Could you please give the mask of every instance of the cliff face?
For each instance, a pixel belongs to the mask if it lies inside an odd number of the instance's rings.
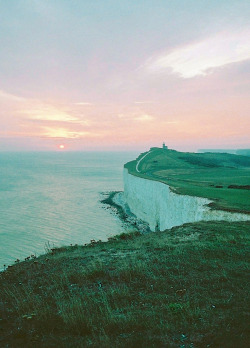
[[[124,197],[132,213],[149,224],[151,230],[154,231],[158,230],[162,231],[185,223],[191,222],[215,220],[238,221],[245,221],[250,220],[250,216],[246,214],[232,213],[219,210],[212,210],[206,205],[212,201],[205,198],[196,197],[176,194],[171,191],[168,185],[155,181],[142,178],[129,174],[126,168],[124,170]]]

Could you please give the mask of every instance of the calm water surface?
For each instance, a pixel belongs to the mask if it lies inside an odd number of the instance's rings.
[[[92,239],[100,239],[105,240],[110,236],[122,232],[124,228],[118,218],[103,209],[103,205],[100,203],[101,193],[114,190],[123,190],[122,173],[124,163],[135,158],[137,153],[120,152],[86,153],[0,153],[0,269],[6,264],[13,263],[17,258],[22,259],[31,254],[40,254],[45,252],[45,246],[48,241],[53,246],[76,244],[82,244],[88,242]]]

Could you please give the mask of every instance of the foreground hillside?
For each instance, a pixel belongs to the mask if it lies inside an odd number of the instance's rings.
[[[212,208],[245,213],[250,213],[250,158],[246,156],[235,155],[226,153],[186,153],[168,149],[152,148],[148,153],[144,153],[139,156],[137,160],[129,162],[125,166],[131,174],[152,180],[156,180],[166,183],[177,193],[181,194],[209,198],[215,202],[210,204]]]
[[[87,246],[74,246],[48,250],[47,254],[35,259],[29,259],[17,264],[0,274],[0,347],[171,347],[248,347],[249,338],[247,330],[249,326],[248,293],[248,256],[250,223],[203,222],[194,224],[187,224],[164,232],[141,235],[137,232],[130,234],[123,234],[106,242],[93,242]]]

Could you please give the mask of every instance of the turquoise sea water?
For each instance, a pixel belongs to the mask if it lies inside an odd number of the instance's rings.
[[[123,228],[121,221],[116,217],[105,210],[100,202],[102,192],[117,190],[123,190],[122,173],[124,163],[135,158],[135,153],[121,152],[89,152],[61,153],[0,153],[0,270],[4,264],[8,265],[31,254],[40,254],[45,252],[45,246],[48,241],[51,246],[57,246],[73,244],[84,244],[92,239],[105,240],[110,236],[122,232]]]

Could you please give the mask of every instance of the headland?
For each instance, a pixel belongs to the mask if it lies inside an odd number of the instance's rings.
[[[163,147],[164,148],[152,148],[147,152],[142,154],[135,160],[124,165],[124,200],[128,205],[132,213],[149,224],[151,230],[163,230],[189,222],[217,220],[234,221],[245,221],[250,220],[250,157],[221,153],[207,153],[201,154],[180,152]]]

